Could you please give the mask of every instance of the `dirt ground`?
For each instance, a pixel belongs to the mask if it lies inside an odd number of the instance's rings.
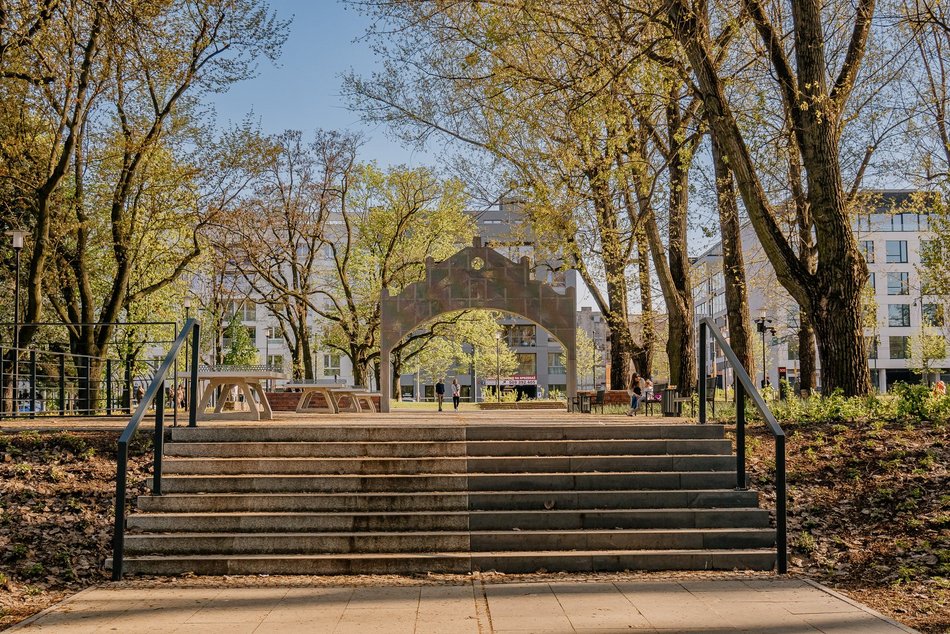
[[[788,440],[790,572],[819,581],[907,625],[929,633],[950,632],[950,490],[947,477],[950,454],[947,428],[874,423],[787,425]],[[0,433],[0,630],[5,628],[86,587],[109,581],[102,565],[111,549],[115,471],[114,453],[118,430],[111,431]],[[461,584],[470,576],[430,575],[413,577],[377,576],[341,577],[249,577],[154,579],[132,579],[122,584],[337,585]],[[774,509],[771,470],[774,466],[773,444],[769,437],[752,430],[749,437],[749,466],[755,487],[763,492],[762,506]],[[730,574],[700,573],[631,573],[580,575],[553,574],[515,575],[484,573],[481,577],[494,583],[573,579],[619,580],[656,577],[671,578],[726,577]],[[129,500],[144,491],[150,465],[145,453],[149,435],[140,433],[141,442],[132,449]]]

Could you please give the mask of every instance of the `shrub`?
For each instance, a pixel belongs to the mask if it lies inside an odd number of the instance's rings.
[[[897,406],[897,416],[900,418],[911,418],[919,420],[924,420],[928,418],[929,411],[928,402],[930,399],[930,390],[926,385],[916,384],[896,383],[893,387],[898,399]]]

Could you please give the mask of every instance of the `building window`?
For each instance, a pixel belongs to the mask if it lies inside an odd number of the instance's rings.
[[[228,316],[231,317],[237,316],[239,321],[256,321],[256,304],[248,299],[230,302],[228,308]]]
[[[401,400],[406,401],[410,401],[414,400],[414,385],[409,385],[401,384],[400,389]]]
[[[886,263],[908,263],[907,240],[890,240],[886,242]]]
[[[326,377],[335,377],[342,373],[340,371],[341,361],[341,355],[333,353],[325,353],[323,356],[323,375]]]
[[[922,320],[925,325],[935,327],[943,327],[945,323],[945,307],[941,304],[926,303],[922,305]]]
[[[887,295],[909,295],[909,273],[905,272],[889,272],[887,275]]]
[[[279,327],[275,326],[268,326],[266,329],[266,337],[272,342],[282,342],[282,336]]]
[[[562,353],[558,352],[548,352],[548,366],[547,373],[550,375],[562,375],[566,374],[566,369],[563,363]]]
[[[863,253],[867,263],[874,263],[875,259],[874,252],[874,242],[870,240],[867,240],[860,242],[860,248]]]
[[[282,371],[284,367],[284,360],[283,355],[267,355],[267,365],[271,367],[278,368]]]
[[[910,327],[910,304],[888,304],[888,325],[892,327]]]
[[[890,214],[884,214],[877,213],[869,215],[869,231],[890,231],[892,226]]]
[[[889,336],[889,359],[906,359],[910,358],[910,338],[906,336]]]
[[[534,325],[528,325],[516,324],[505,326],[505,334],[509,346],[514,347],[532,347],[536,346],[536,329]]]
[[[516,353],[516,357],[518,362],[518,366],[515,372],[515,375],[522,376],[536,376],[536,354],[532,353]]]
[[[868,359],[878,359],[878,336],[865,336],[864,339]]]
[[[872,291],[876,291],[876,277],[874,272],[870,272],[869,275],[868,284]]]
[[[797,336],[793,336],[788,338],[787,342],[788,354],[788,360],[793,361],[799,360],[799,340]]]

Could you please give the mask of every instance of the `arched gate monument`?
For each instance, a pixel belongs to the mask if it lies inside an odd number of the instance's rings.
[[[391,296],[388,289],[383,288],[381,300],[381,363],[380,374],[381,410],[389,413],[392,388],[391,352],[400,340],[428,321],[441,314],[470,309],[485,309],[502,311],[526,318],[544,329],[559,341],[565,352],[567,364],[567,389],[569,402],[576,394],[576,347],[575,288],[567,287],[565,294],[558,293],[548,284],[532,279],[528,258],[524,256],[518,264],[481,243],[481,238],[475,237],[472,246],[463,249],[444,261],[436,262],[431,258],[427,258],[425,279],[407,286],[397,295]]]

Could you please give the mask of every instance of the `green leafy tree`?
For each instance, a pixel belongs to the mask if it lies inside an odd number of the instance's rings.
[[[230,341],[228,349],[224,356],[223,361],[224,365],[252,365],[258,363],[258,351],[251,338],[247,328],[241,322],[237,315],[234,315],[225,331],[225,335]]]
[[[356,168],[339,193],[338,206],[332,211],[322,238],[321,251],[326,254],[321,270],[325,281],[308,299],[308,305],[322,322],[321,345],[346,355],[352,363],[355,383],[365,385],[379,356],[380,299],[383,287],[395,293],[424,276],[426,258],[445,259],[471,240],[475,230],[472,218],[464,212],[466,201],[462,184],[455,180],[441,180],[428,168],[395,167],[383,170],[372,164],[363,164]]]

